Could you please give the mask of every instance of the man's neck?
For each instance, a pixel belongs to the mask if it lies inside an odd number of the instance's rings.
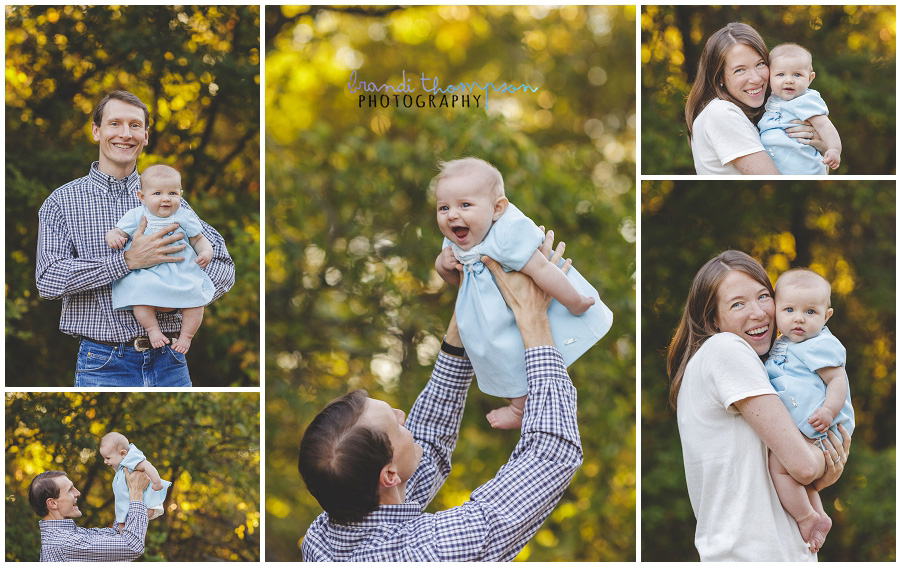
[[[405,493],[406,483],[390,488],[382,488],[380,492],[379,505],[399,505],[405,503]]]
[[[101,155],[98,165],[99,171],[118,180],[128,177],[136,168],[136,163],[133,162],[129,165],[123,166],[107,161]]]

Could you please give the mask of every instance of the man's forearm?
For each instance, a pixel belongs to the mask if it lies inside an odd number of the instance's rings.
[[[407,497],[420,503],[423,507],[430,501],[450,472],[450,458],[457,439],[467,392],[473,375],[472,367],[468,359],[453,356],[440,352],[429,381],[415,402],[409,413],[406,424],[415,441],[422,446],[424,457],[407,486]]]
[[[133,558],[140,557],[144,550],[145,537],[148,524],[147,509],[143,502],[139,501],[131,501],[129,507],[129,512],[122,530],[121,535],[126,548],[125,553],[129,551],[133,554]]]

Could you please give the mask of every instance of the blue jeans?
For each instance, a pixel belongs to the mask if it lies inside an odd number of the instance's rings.
[[[185,357],[185,355],[172,350],[168,345],[139,352],[131,346],[122,345],[114,346],[100,344],[83,338],[78,351],[75,376],[75,387],[85,388],[102,387],[188,387],[192,386]]]

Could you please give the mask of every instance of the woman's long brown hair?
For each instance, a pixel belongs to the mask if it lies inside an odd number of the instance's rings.
[[[727,250],[714,257],[702,266],[693,280],[680,322],[669,345],[667,355],[667,372],[670,379],[669,404],[676,410],[678,394],[687,363],[708,338],[719,332],[714,323],[717,313],[717,293],[720,285],[730,271],[737,270],[744,272],[763,285],[773,294],[773,288],[768,276],[759,262],[745,253],[734,250]]]
[[[765,110],[763,105],[759,108],[752,108],[742,103],[729,94],[723,83],[723,73],[726,55],[733,46],[739,43],[747,45],[753,49],[767,62],[769,53],[761,36],[748,24],[733,22],[720,29],[709,38],[703,50],[699,61],[697,74],[687,99],[685,109],[685,116],[687,124],[689,141],[691,140],[693,122],[708,103],[715,98],[726,100],[735,103],[753,123]]]

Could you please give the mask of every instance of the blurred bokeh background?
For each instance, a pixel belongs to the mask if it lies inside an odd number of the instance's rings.
[[[138,171],[153,163],[164,163],[181,170],[184,197],[201,218],[221,232],[236,266],[236,282],[230,291],[205,309],[204,321],[187,359],[194,386],[251,386],[259,384],[260,162],[260,19],[258,6],[6,6],[5,119],[6,289],[6,385],[72,386],[78,342],[58,330],[61,302],[40,299],[35,285],[35,256],[39,206],[54,189],[88,173],[90,164],[98,159],[98,145],[91,139],[90,112],[105,94],[120,87],[133,92],[147,104],[151,114],[149,142],[138,160]]]
[[[642,174],[695,174],[684,116],[685,101],[694,80],[700,55],[710,35],[730,22],[740,21],[754,27],[770,49],[783,42],[797,43],[811,51],[816,78],[809,86],[821,93],[843,142],[842,163],[836,174],[893,174],[896,170],[896,9],[894,5],[868,6],[781,6],[701,6],[678,5],[674,6],[644,6],[641,15],[641,36]]]
[[[164,514],[148,524],[143,561],[260,561],[260,491],[259,394],[246,392],[222,393],[101,393],[47,392],[39,393],[7,393],[5,402],[6,450],[5,560],[38,562],[40,547],[39,519],[28,504],[28,485],[37,474],[50,470],[63,470],[81,493],[78,502],[82,517],[74,521],[83,528],[108,527],[115,517],[112,489],[113,469],[105,465],[98,451],[101,436],[113,430],[124,434],[158,470],[161,478],[172,481],[164,505]]]
[[[586,460],[555,511],[518,558],[532,560],[632,561],[635,556],[635,340],[634,283],[635,261],[635,7],[499,7],[273,7],[266,7],[266,433],[266,560],[299,560],[299,540],[321,509],[302,484],[296,466],[298,441],[310,420],[328,401],[355,387],[406,411],[426,382],[455,300],[455,292],[438,278],[433,266],[441,244],[429,185],[438,161],[471,155],[484,158],[501,169],[511,202],[567,243],[567,253],[615,314],[612,331],[569,369],[579,392],[579,419]],[[499,402],[471,388],[451,475],[427,511],[434,511],[461,504],[506,461],[520,434],[491,430],[483,416]],[[346,87],[353,70],[358,81],[394,85],[422,74],[439,79],[441,86],[475,81],[531,85],[536,91],[488,94],[487,108],[362,107]]]
[[[774,283],[779,274],[792,267],[811,267],[831,282],[834,313],[828,327],[846,347],[848,374],[856,424],[848,465],[839,481],[822,492],[823,503],[834,524],[818,557],[822,561],[895,561],[896,500],[896,303],[896,190],[894,181],[776,181],[772,182],[648,181],[642,182],[642,223],[641,484],[642,561],[697,561],[694,543],[695,522],[685,482],[681,446],[674,412],[667,404],[668,382],[665,366],[666,348],[677,325],[694,275],[707,260],[726,249],[742,250],[761,262]]]

